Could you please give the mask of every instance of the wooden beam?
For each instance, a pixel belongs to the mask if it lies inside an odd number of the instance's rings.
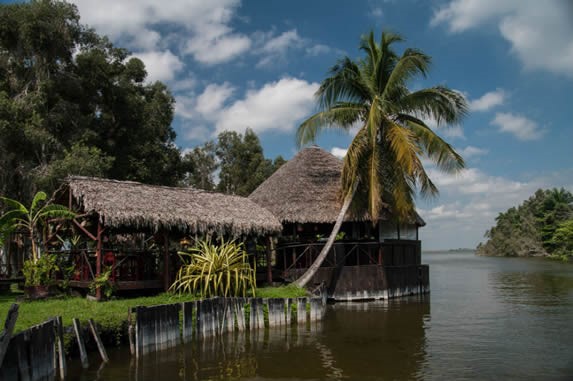
[[[274,240],[272,236],[268,236],[268,245],[266,254],[267,270],[267,282],[269,286],[272,285],[273,281],[272,270],[272,256],[275,249],[274,244]]]
[[[164,242],[164,290],[167,292],[170,286],[170,278],[169,274],[170,270],[169,265],[169,234],[167,230],[165,230],[163,234]]]
[[[95,277],[100,276],[102,268],[102,238],[103,228],[101,223],[98,219],[97,235],[96,246],[96,272]],[[97,300],[101,300],[102,296],[101,286],[96,289],[96,296]]]
[[[91,239],[95,241],[97,241],[97,237],[95,236],[84,227],[74,218],[72,221],[81,231]],[[98,224],[99,226],[99,221]]]

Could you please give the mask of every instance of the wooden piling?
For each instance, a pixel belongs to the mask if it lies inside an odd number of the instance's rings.
[[[307,320],[307,298],[297,298],[297,322],[298,324],[302,324],[306,322]]]
[[[88,368],[89,364],[85,347],[79,319],[75,318],[74,317],[72,321],[80,353],[80,358],[82,365],[83,368]]]
[[[188,342],[192,340],[194,328],[193,325],[194,320],[193,315],[197,310],[197,302],[186,302],[182,304],[183,315],[182,328],[182,339],[184,343]]]
[[[93,319],[89,319],[89,327],[93,337],[96,342],[98,349],[99,352],[101,357],[104,362],[109,362],[109,358],[106,351],[102,341],[97,330],[94,322]]]

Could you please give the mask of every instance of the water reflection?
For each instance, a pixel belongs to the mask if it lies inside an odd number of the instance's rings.
[[[567,295],[573,292],[573,279],[571,276],[563,275],[553,272],[538,272],[524,271],[522,272],[494,272],[490,273],[490,282],[500,298],[505,302],[522,305],[541,306],[563,306],[567,299]]]
[[[417,378],[425,358],[424,318],[429,314],[429,301],[416,298],[403,301],[338,304],[329,306],[325,321],[303,325],[234,333],[219,337],[195,341],[177,348],[147,355],[137,361],[125,350],[110,351],[111,363],[99,370],[94,366],[88,370],[70,369],[72,379],[91,380],[133,380],[137,381],[158,380],[274,380],[282,379],[301,380],[323,380],[412,379]]]
[[[332,352],[338,367],[344,371],[343,376],[352,379],[422,379],[421,371],[426,358],[426,339],[424,325],[430,314],[429,296],[408,298],[400,300],[373,302],[358,304],[335,304],[325,319],[325,329],[329,335],[319,338]]]

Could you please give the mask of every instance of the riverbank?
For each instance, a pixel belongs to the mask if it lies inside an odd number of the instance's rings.
[[[63,295],[41,300],[26,300],[23,293],[13,290],[0,295],[0,322],[3,322],[11,305],[15,303],[19,303],[19,313],[15,328],[15,332],[21,331],[45,321],[55,316],[61,316],[64,326],[69,334],[66,338],[67,349],[70,349],[72,319],[78,318],[85,327],[89,318],[94,320],[106,345],[117,346],[127,342],[128,312],[131,308],[138,306],[147,306],[165,304],[181,303],[200,299],[195,295],[181,295],[166,293],[153,296],[120,299],[98,302],[79,297],[75,297]],[[306,290],[292,285],[280,287],[266,287],[257,289],[257,297],[266,298],[293,298],[307,296]]]

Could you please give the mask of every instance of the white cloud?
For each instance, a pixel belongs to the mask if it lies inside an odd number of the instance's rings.
[[[520,140],[536,140],[542,137],[544,132],[537,124],[537,123],[520,115],[509,113],[496,113],[495,117],[491,122],[491,124],[499,127],[499,131],[509,133],[515,136]]]
[[[333,49],[326,45],[322,44],[315,44],[305,49],[306,53],[310,56],[318,56],[318,55],[330,53]]]
[[[169,81],[173,79],[177,73],[183,69],[184,63],[175,55],[171,51],[168,50],[164,51],[152,51],[137,53],[133,55],[139,58],[144,62],[148,75],[147,80],[152,81]]]
[[[229,25],[240,5],[240,0],[171,0],[167,2],[152,0],[72,0],[78,6],[83,22],[93,27],[100,33],[108,35],[114,41],[121,40],[130,48],[141,51],[150,51],[162,49],[174,35],[166,36],[160,34],[158,25],[168,24],[171,28],[178,29],[176,38],[180,42],[185,41],[183,53],[192,55],[198,61],[205,64],[216,64],[228,61],[249,49],[251,42],[250,38],[234,31]]]
[[[465,159],[469,159],[475,157],[482,156],[488,153],[488,150],[472,146],[468,146],[464,148],[456,151]]]
[[[431,26],[443,23],[447,24],[451,32],[456,33],[462,32],[472,28],[483,27],[490,23],[497,24],[500,33],[511,45],[511,50],[521,61],[526,69],[540,69],[562,74],[573,77],[573,5],[568,1],[508,0],[452,0],[446,5],[436,11],[431,21]]]
[[[230,130],[243,132],[248,127],[258,133],[269,130],[292,131],[296,126],[296,122],[309,115],[314,106],[314,93],[319,88],[319,83],[310,83],[306,81],[294,78],[284,78],[278,81],[265,84],[262,88],[248,90],[244,99],[238,100],[228,107],[222,110],[216,123],[216,132]]]
[[[213,84],[209,84],[197,99],[195,109],[207,119],[216,117],[216,113],[222,109],[223,105],[235,90],[228,82],[221,85]]]
[[[347,152],[347,149],[338,147],[333,147],[330,152],[331,152],[331,154],[341,159],[345,157]]]
[[[495,107],[503,104],[506,98],[506,94],[504,90],[500,89],[496,89],[495,91],[488,92],[481,97],[475,100],[471,100],[469,103],[470,111],[487,111]]]
[[[251,40],[247,37],[243,35],[237,35],[223,34],[214,36],[199,36],[190,40],[185,50],[186,53],[193,54],[194,58],[198,61],[205,64],[217,64],[226,62],[249,49],[251,45]]]
[[[211,136],[226,130],[244,132],[248,127],[258,133],[270,130],[290,132],[296,128],[298,122],[309,115],[314,107],[314,94],[319,85],[295,78],[284,78],[278,81],[268,83],[259,88],[249,88],[243,97],[230,102],[231,98],[236,93],[236,89],[229,83],[207,85],[200,94],[180,95],[176,97],[176,115],[186,121],[182,129],[190,128],[197,130],[197,125],[201,126],[199,135],[195,130],[184,134],[187,138],[191,137],[195,139],[204,135],[207,127]]]

